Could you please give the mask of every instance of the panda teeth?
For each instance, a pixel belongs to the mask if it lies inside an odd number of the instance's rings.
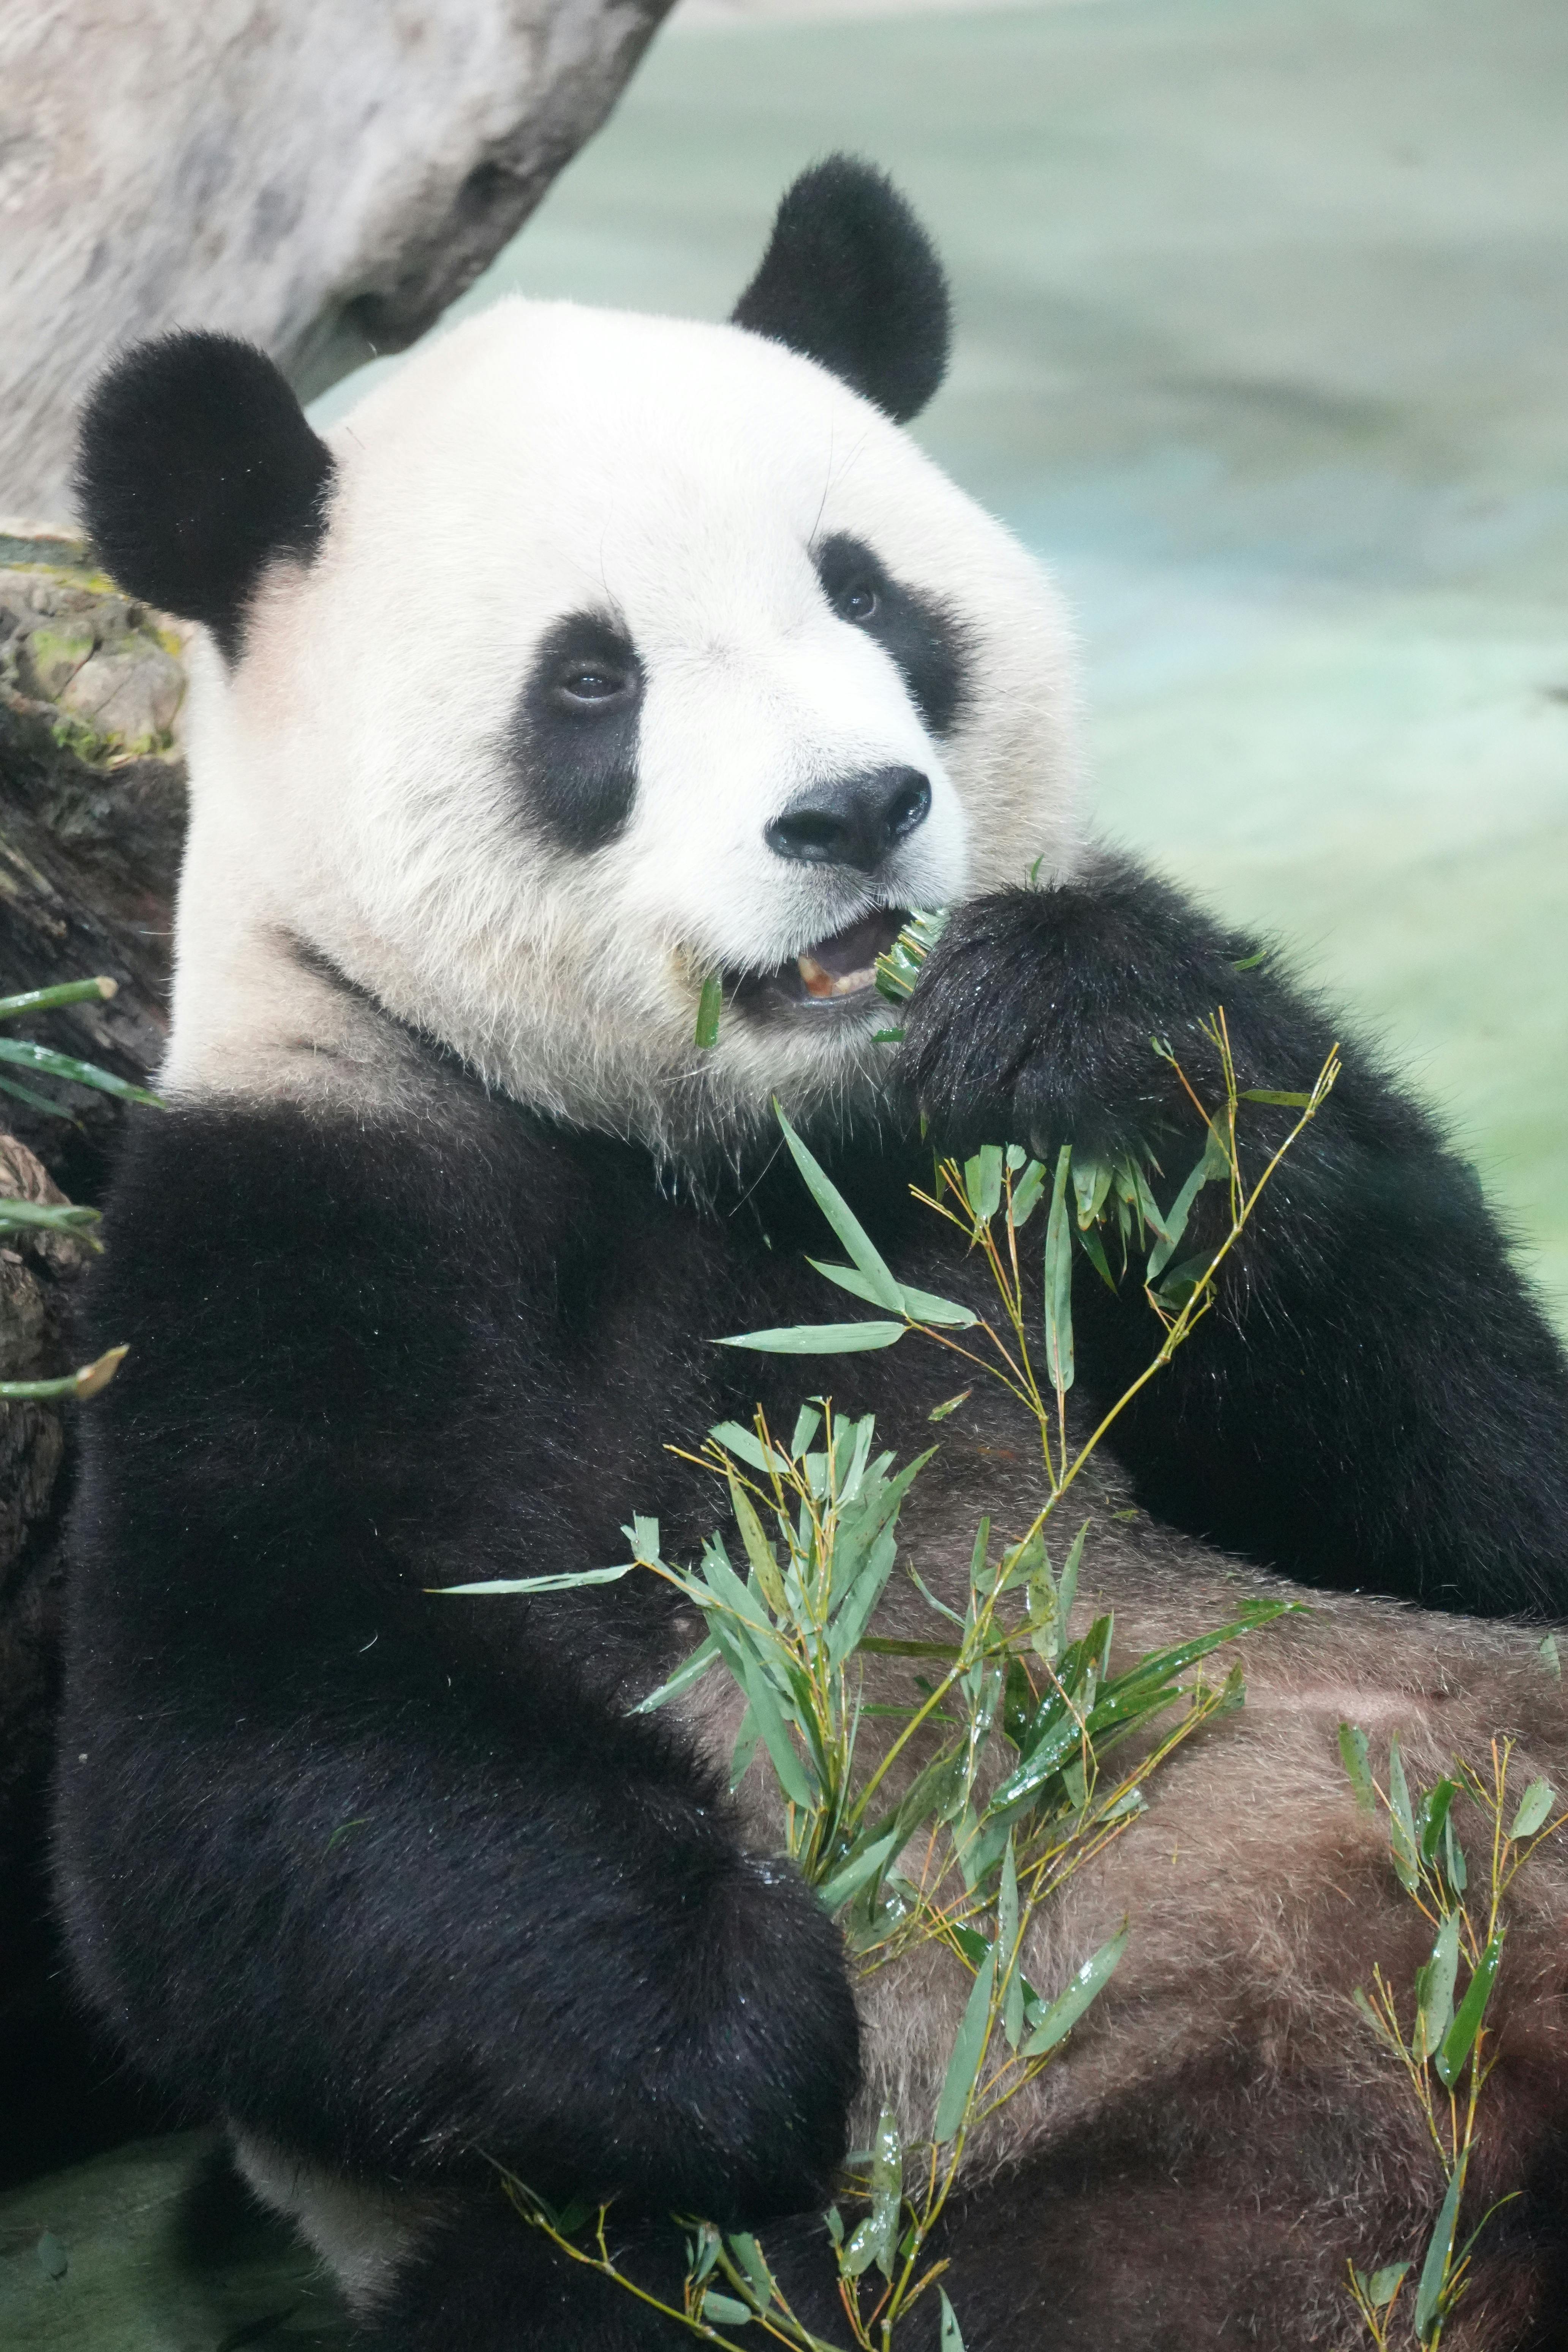
[[[803,953],[797,957],[797,967],[805,988],[813,998],[822,1000],[857,993],[875,983],[875,968],[869,967],[840,975],[832,974],[810,954]]]

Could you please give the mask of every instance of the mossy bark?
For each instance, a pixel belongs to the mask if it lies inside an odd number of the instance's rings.
[[[173,898],[185,816],[185,772],[180,735],[185,684],[180,626],[119,593],[79,539],[0,525],[0,994],[103,974],[118,983],[114,998],[51,1013],[29,1026],[30,1036],[141,1083],[156,1068],[166,1033]],[[53,1120],[11,1097],[0,1104],[0,1116],[77,1199],[95,1200],[124,1109],[110,1097],[77,1088],[61,1090],[71,1116]]]

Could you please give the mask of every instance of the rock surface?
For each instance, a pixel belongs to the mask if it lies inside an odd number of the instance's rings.
[[[276,2347],[285,2352],[346,2352],[350,2334],[340,2304],[307,2251],[283,2226],[258,2211],[224,2166],[212,2135],[192,2133],[135,2143],[0,2197],[0,2338],[8,2352],[237,2352],[240,2346]]]
[[[342,0],[324,8],[311,0],[117,0],[86,12],[61,0],[32,0],[0,11],[0,506],[64,515],[76,412],[88,383],[121,343],[180,325],[225,329],[262,344],[308,396],[377,350],[399,350],[426,327],[496,252],[605,116],[664,13],[668,0]]]

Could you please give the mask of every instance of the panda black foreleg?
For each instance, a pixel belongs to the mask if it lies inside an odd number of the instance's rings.
[[[355,2341],[361,2352],[678,2352],[694,2342],[689,2330],[666,2315],[681,2308],[689,2260],[687,2233],[669,2220],[624,2220],[611,2208],[605,2242],[618,2270],[641,2295],[571,2260],[498,2195],[467,2210],[429,2237],[398,2273]],[[849,2343],[823,2217],[814,2211],[777,2222],[758,2232],[768,2263],[800,2321],[830,2344]],[[574,2242],[593,2252],[591,2221]],[[911,2352],[927,2352],[918,2328],[910,2328]],[[721,2328],[733,2337],[735,2322]]]
[[[826,2187],[838,2160],[857,2071],[858,2033],[838,1934],[790,1866],[744,1853],[712,1789],[688,1759],[584,1693],[519,1686],[491,1714],[384,1632],[374,1651],[381,1679],[345,1696],[319,1671],[313,1698],[286,1725],[253,1670],[242,1718],[210,1733],[192,1717],[141,1722],[102,1683],[66,1722],[58,1885],[83,1980],[139,2063],[177,2098],[332,2172],[437,2189],[489,2179],[492,2158],[552,2197],[623,2191],[704,2211],[736,2226],[795,2207]],[[196,1680],[189,1658],[163,1662],[163,1686]]]
[[[1116,1423],[1115,1444],[1146,1506],[1170,1522],[1313,1582],[1381,1590],[1471,1612],[1568,1612],[1568,1366],[1468,1167],[1449,1150],[1433,1121],[1352,1042],[1342,1042],[1342,1071],[1331,1096],[1281,1164],[1222,1278],[1220,1307]],[[1179,1076],[1151,1041],[1166,1041],[1206,1109],[1225,1104],[1221,1055],[1205,1028],[1222,1006],[1240,1089],[1308,1090],[1340,1033],[1248,940],[1227,935],[1173,889],[1123,864],[1106,861],[1080,881],[984,898],[959,910],[930,960],[907,1018],[906,1067],[916,1102],[946,1149],[999,1140],[1154,1155],[1167,1201],[1201,1154],[1205,1126]],[[1133,1265],[1113,1298],[1080,1260],[1073,1291],[1080,1381],[1100,1402],[1114,1401],[1149,1364],[1162,1338]],[[1253,1181],[1298,1115],[1291,1108],[1244,1101],[1238,1129],[1244,1177]],[[1226,1226],[1222,1186],[1199,1194],[1182,1254],[1215,1246]]]

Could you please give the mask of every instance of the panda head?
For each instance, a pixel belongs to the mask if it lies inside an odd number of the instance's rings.
[[[1057,598],[1032,562],[900,429],[942,380],[949,315],[942,269],[912,215],[879,173],[840,158],[808,172],[784,196],[762,267],[725,326],[508,299],[426,348],[322,439],[263,354],[226,338],[184,333],[130,352],[88,404],[78,479],[85,521],[126,590],[206,626],[192,697],[192,830],[181,892],[174,1040],[163,1080],[175,1094],[300,1085],[331,1056],[324,971],[464,1057],[492,1084],[563,1118],[678,1148],[743,1130],[776,1095],[801,1110],[874,1091],[889,1060],[870,968],[907,913],[1064,870],[1076,851],[1071,643]],[[718,973],[725,999],[716,1044],[694,1043],[700,995]]]

